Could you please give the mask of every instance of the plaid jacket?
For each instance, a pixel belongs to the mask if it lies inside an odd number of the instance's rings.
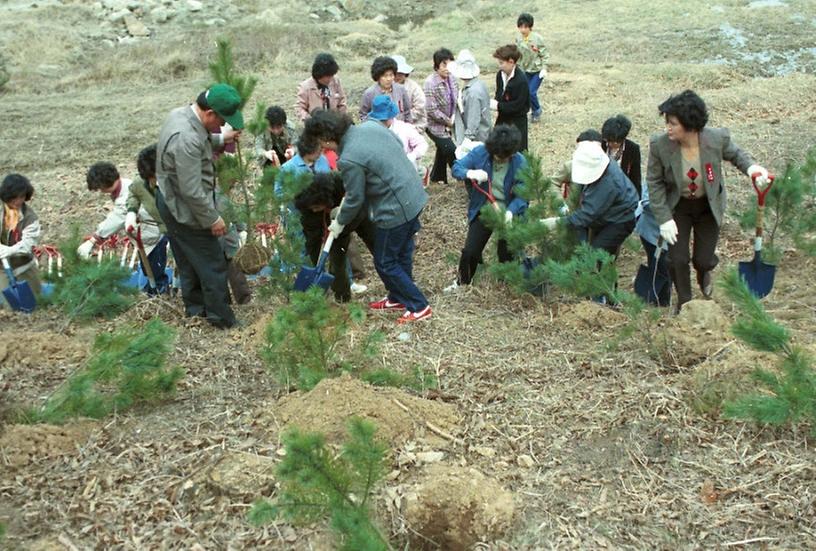
[[[426,98],[427,130],[439,137],[450,137],[454,114],[455,100],[458,95],[458,90],[456,82],[452,75],[447,80],[454,99],[454,103],[450,105],[448,95],[448,87],[445,81],[435,71],[426,78],[424,85],[424,91]]]

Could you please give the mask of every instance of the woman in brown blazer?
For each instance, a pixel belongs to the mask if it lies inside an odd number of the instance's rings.
[[[726,204],[726,192],[722,170],[723,161],[729,161],[746,175],[755,176],[759,185],[767,183],[768,172],[754,162],[753,158],[731,141],[729,131],[724,128],[707,128],[708,112],[704,101],[693,91],[687,90],[669,98],[657,107],[666,120],[666,132],[651,139],[647,169],[647,183],[652,210],[659,225],[661,238],[669,244],[669,268],[678,296],[678,309],[692,298],[689,261],[693,263],[697,276],[697,281],[704,296],[710,298],[712,290],[711,272],[718,262],[716,249]],[[690,258],[689,249],[692,231],[694,235],[693,252]]]

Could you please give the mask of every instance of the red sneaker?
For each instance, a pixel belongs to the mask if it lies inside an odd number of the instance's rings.
[[[432,316],[432,311],[430,306],[426,306],[424,309],[418,312],[411,312],[406,310],[404,314],[400,318],[396,319],[398,324],[403,324],[428,319]]]
[[[375,310],[402,310],[406,308],[403,304],[396,302],[391,302],[387,297],[378,301],[369,303],[369,308]]]

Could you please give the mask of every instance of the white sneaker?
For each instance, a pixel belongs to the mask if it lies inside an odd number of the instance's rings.
[[[451,284],[443,289],[443,293],[449,294],[457,292],[461,286],[458,284],[458,280],[454,280]]]
[[[350,284],[350,289],[352,294],[360,294],[364,293],[369,289],[366,285],[354,282]]]

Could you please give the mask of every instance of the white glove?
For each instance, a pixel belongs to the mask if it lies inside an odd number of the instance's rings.
[[[678,234],[678,229],[675,220],[671,219],[664,223],[659,226],[660,234],[664,241],[670,245],[674,245],[676,243]]]
[[[565,203],[558,209],[559,213],[563,216],[567,216],[570,212],[569,206]]]
[[[542,68],[540,72],[539,71],[539,76],[542,80],[546,79],[548,73],[546,68]]]
[[[337,239],[343,231],[345,226],[336,221],[338,220],[334,218],[328,228],[329,233],[333,236],[334,239]]]
[[[486,182],[489,178],[489,177],[486,171],[479,169],[472,169],[467,171],[466,176],[467,179],[474,180],[478,182]]]
[[[10,256],[13,252],[13,251],[12,247],[1,244],[0,245],[0,258],[6,258]]]
[[[769,174],[767,170],[763,167],[759,165],[751,165],[748,169],[747,173],[750,177],[754,178],[756,183],[761,186],[767,184],[769,181]]]
[[[498,109],[498,104],[497,100],[493,99],[490,99],[490,109],[494,111],[497,111]]]
[[[88,239],[79,246],[77,250],[78,255],[82,258],[88,260],[91,256],[91,254],[95,245],[95,241],[92,239]]]
[[[555,229],[560,219],[559,217],[552,217],[546,218],[538,220],[548,229],[551,230]]]
[[[137,214],[134,212],[127,212],[125,219],[125,232],[131,234],[135,234],[138,229],[138,225]]]
[[[511,211],[507,210],[505,212],[505,224],[508,225],[512,224],[513,217],[513,213]]]
[[[239,232],[239,247],[243,247],[245,244],[247,240],[248,236],[248,232],[245,230]]]

